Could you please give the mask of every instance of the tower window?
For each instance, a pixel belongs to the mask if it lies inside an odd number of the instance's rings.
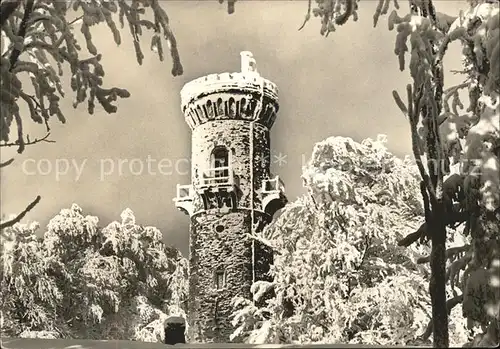
[[[229,152],[227,148],[223,146],[216,146],[212,152],[212,159],[211,157],[212,166],[210,167],[214,168],[214,177],[221,178],[226,177],[222,181],[226,180],[229,175],[228,167],[229,165]]]
[[[216,271],[214,277],[215,284],[215,288],[219,290],[224,288],[226,283],[226,274],[224,270],[219,269],[219,270]]]
[[[212,167],[216,168],[228,166],[229,162],[229,153],[227,148],[223,146],[216,146],[212,152]]]

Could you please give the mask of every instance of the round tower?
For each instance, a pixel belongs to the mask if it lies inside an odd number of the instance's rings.
[[[284,187],[279,177],[270,174],[270,130],[276,118],[279,107],[277,86],[259,75],[252,54],[246,51],[241,53],[241,72],[214,74],[196,79],[186,84],[181,91],[181,107],[187,123],[192,131],[191,184],[177,186],[176,206],[190,217],[191,223],[190,231],[188,325],[188,337],[191,342],[228,342],[233,329],[229,318],[234,309],[231,304],[232,297],[241,296],[251,300],[250,286],[254,281],[268,279],[267,273],[272,259],[271,251],[248,236],[253,233],[261,231],[271,220],[275,212],[285,205]]]

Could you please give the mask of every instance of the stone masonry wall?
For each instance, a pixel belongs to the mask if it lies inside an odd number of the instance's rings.
[[[229,165],[234,177],[237,207],[223,211],[218,208],[204,209],[202,196],[223,195],[224,190],[213,187],[202,193],[199,189],[192,200],[189,261],[190,265],[188,311],[188,342],[228,342],[233,330],[230,317],[234,310],[231,304],[233,297],[240,296],[251,300],[250,288],[255,275],[256,280],[270,279],[266,274],[272,261],[272,251],[246,236],[252,231],[251,210],[253,206],[257,232],[270,222],[271,217],[263,212],[262,199],[259,193],[264,180],[270,179],[270,128],[274,122],[278,109],[277,88],[273,83],[255,74],[237,74],[216,74],[201,78],[187,84],[181,92],[182,108],[186,121],[192,130],[191,178],[193,187],[206,190],[200,186],[203,172],[212,167],[211,156],[215,147],[224,145],[229,152]],[[220,290],[216,286],[216,272],[225,272],[225,285]],[[253,141],[251,129],[253,124]]]
[[[234,310],[230,303],[234,296],[242,296],[251,300],[250,289],[253,277],[252,260],[252,240],[244,236],[251,231],[251,214],[249,210],[240,210],[224,214],[200,214],[192,217],[190,244],[190,271],[188,308],[189,320],[189,342],[229,342],[229,337],[233,330],[230,320],[230,316]],[[264,264],[269,263],[272,259],[270,252],[255,244],[256,252],[255,256],[258,261],[256,272],[256,279],[262,279],[267,268]],[[224,271],[226,276],[224,289],[216,290],[215,275],[216,271]],[[255,218],[262,218],[258,212],[254,212]]]
[[[215,146],[226,146],[230,153],[230,164],[234,172],[238,193],[239,208],[249,208],[251,201],[250,197],[251,189],[251,175],[250,135],[250,122],[239,120],[215,120],[201,125],[194,129],[192,135],[192,182],[195,186],[199,184],[202,171],[211,167],[211,153]],[[255,123],[254,128],[253,161],[254,203],[255,210],[262,210],[260,199],[255,192],[261,188],[263,179],[269,179],[270,157],[270,143],[269,130],[263,125]],[[201,202],[196,204],[197,208],[201,206]]]

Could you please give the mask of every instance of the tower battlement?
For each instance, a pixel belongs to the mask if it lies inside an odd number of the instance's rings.
[[[278,90],[276,84],[262,77],[255,69],[255,61],[249,52],[242,52],[242,72],[211,74],[188,82],[181,90],[181,109],[191,130],[209,121],[233,119],[238,120],[255,121],[260,123],[268,128],[272,127],[279,109]]]
[[[189,104],[204,95],[220,92],[224,92],[228,90],[237,90],[236,92],[240,94],[260,92],[263,84],[265,96],[278,103],[278,89],[276,85],[269,80],[264,78],[257,73],[239,72],[225,73],[211,74],[193,80],[185,84],[181,91],[181,101],[182,111],[186,110]]]

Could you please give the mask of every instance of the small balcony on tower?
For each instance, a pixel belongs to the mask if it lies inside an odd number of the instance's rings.
[[[195,197],[195,211],[204,210],[218,210],[227,211],[234,210],[237,206],[236,187],[239,183],[238,177],[234,173],[231,158],[231,153],[226,145],[215,145],[207,162],[195,166],[192,181],[193,179],[192,187],[186,190],[190,192],[186,194],[180,193],[178,195],[177,206],[182,205],[182,201],[189,201],[189,197]],[[187,199],[182,199],[183,195]]]
[[[285,187],[283,182],[280,177],[277,175],[272,178],[267,179],[263,180],[262,185],[260,192],[262,199],[262,205],[264,212],[272,216],[280,209],[284,207],[288,201],[285,195]]]
[[[211,209],[221,210],[224,212],[228,212],[236,208],[237,204],[236,191],[234,190],[236,185],[234,173],[230,166],[222,166],[201,170],[198,180],[198,183],[195,187],[197,193],[201,196],[205,210],[213,210]]]
[[[222,166],[220,167],[215,167],[203,170],[200,177],[198,186],[200,190],[205,190],[209,188],[213,191],[217,191],[222,188],[229,190],[232,190],[235,184],[234,177],[234,172],[230,166]]]
[[[198,184],[196,185],[196,189],[202,192],[209,189],[213,192],[217,192],[223,189],[226,191],[230,191],[234,188],[235,182],[234,172],[231,163],[232,163],[231,154],[228,148],[223,145],[218,145],[213,148],[210,156],[210,160],[208,168],[200,169]]]
[[[193,214],[194,206],[193,202],[195,195],[194,189],[192,185],[183,185],[177,184],[176,196],[173,200],[177,208],[181,211],[190,216]]]

